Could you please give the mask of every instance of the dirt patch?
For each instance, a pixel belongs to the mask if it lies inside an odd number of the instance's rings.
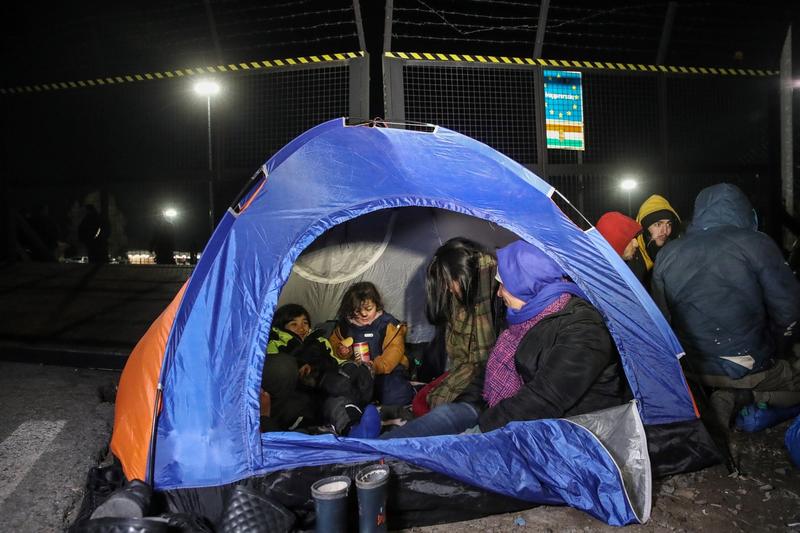
[[[733,433],[733,446],[742,470],[739,475],[729,475],[725,467],[720,465],[697,472],[673,476],[655,481],[653,491],[653,507],[650,521],[643,525],[628,526],[627,531],[665,532],[700,531],[724,532],[745,531],[800,531],[800,471],[792,465],[783,443],[786,430],[791,422],[786,422],[757,434]],[[604,524],[581,511],[564,507],[539,507],[524,512],[499,515],[459,523],[408,529],[414,532],[434,532],[469,531],[499,532],[526,530],[547,532],[614,531],[620,530]]]

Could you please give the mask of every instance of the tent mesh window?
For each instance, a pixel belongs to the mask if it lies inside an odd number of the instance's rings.
[[[411,121],[428,122],[446,127],[479,140],[523,164],[533,164],[537,163],[536,144],[536,118],[534,92],[534,72],[530,70],[450,66],[423,66],[405,65],[403,69],[403,82],[406,119]]]

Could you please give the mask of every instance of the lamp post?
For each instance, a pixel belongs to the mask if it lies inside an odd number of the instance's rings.
[[[177,216],[178,216],[178,212],[175,208],[171,207],[167,207],[169,208],[165,208],[162,214],[166,220],[170,222],[174,221]]]
[[[620,183],[620,188],[627,193],[628,211],[628,217],[632,216],[631,196],[631,192],[636,188],[638,184],[636,180],[632,178],[624,178]]]
[[[207,101],[207,122],[208,144],[208,168],[209,174],[208,183],[209,205],[209,217],[210,233],[213,233],[214,227],[214,194],[213,171],[213,154],[211,116],[211,98],[219,93],[220,89],[219,84],[212,80],[203,80],[198,82],[194,85],[194,89],[197,94],[201,96],[205,96]]]

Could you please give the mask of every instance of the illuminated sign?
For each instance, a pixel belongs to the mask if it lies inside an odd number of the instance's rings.
[[[583,109],[582,92],[582,76],[580,72],[549,70],[544,70],[544,84],[547,148],[578,150],[585,150],[584,139]]]

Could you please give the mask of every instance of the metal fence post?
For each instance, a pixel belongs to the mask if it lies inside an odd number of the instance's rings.
[[[384,102],[384,117],[388,120],[400,122],[405,121],[405,108],[403,78],[403,72],[404,60],[389,58],[384,55],[382,62],[383,66],[384,91],[385,95]]]
[[[539,176],[546,181],[548,181],[548,160],[546,134],[546,118],[544,90],[544,77],[542,68],[534,68],[534,91],[536,130],[537,166]]]
[[[369,64],[370,60],[369,55],[365,53],[363,57],[350,61],[348,65],[349,71],[349,115],[351,118],[364,119],[369,119],[370,85]]]

